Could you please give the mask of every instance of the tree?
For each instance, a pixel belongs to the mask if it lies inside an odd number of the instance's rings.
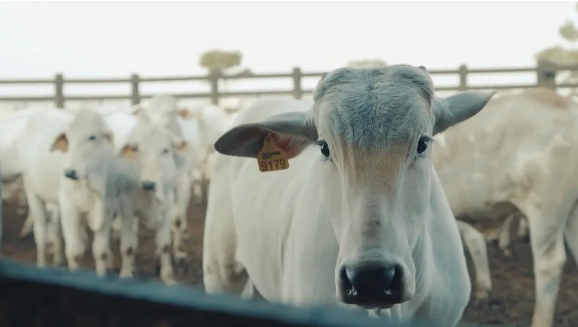
[[[240,65],[242,60],[242,54],[238,51],[229,51],[221,50],[215,49],[217,50],[210,50],[202,54],[200,58],[200,66],[207,69],[211,72],[218,72],[222,73],[231,68],[236,67]]]
[[[377,58],[369,58],[371,59],[355,60],[351,60],[347,63],[346,67],[357,68],[369,68],[380,67],[384,67],[387,65],[386,62],[381,59]]]
[[[216,49],[207,51],[201,55],[199,62],[200,66],[207,69],[211,73],[216,73],[224,75],[228,72],[234,68],[239,68],[242,60],[242,55],[240,51],[229,51],[223,50]],[[248,74],[251,72],[247,69],[243,69],[242,71],[234,73],[233,75],[244,74]],[[227,88],[227,81],[225,78],[222,82],[223,89],[226,90]]]
[[[550,47],[543,50],[536,54],[535,58],[539,61],[549,61],[559,65],[578,65],[578,29],[572,21],[567,21],[561,25],[558,31],[559,34],[563,39],[567,46],[561,46],[559,45]],[[573,82],[578,81],[578,71],[572,72],[564,72],[562,79],[567,82]],[[578,6],[576,8],[578,12]]]

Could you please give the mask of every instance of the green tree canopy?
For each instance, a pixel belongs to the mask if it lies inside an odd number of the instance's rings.
[[[550,47],[543,50],[536,54],[535,58],[539,61],[549,61],[559,65],[578,65],[578,29],[575,24],[575,23],[569,20],[562,24],[558,30],[558,32],[564,41],[565,46],[559,45]],[[575,71],[568,74],[564,74],[563,79],[569,82],[572,81],[578,80],[578,72]],[[576,9],[578,13],[578,5]]]
[[[369,59],[355,60],[351,60],[347,63],[346,67],[357,68],[367,68],[380,67],[384,67],[387,65],[385,61],[381,59],[377,58],[367,58]]]
[[[202,54],[200,58],[200,66],[207,69],[211,71],[223,72],[230,68],[239,66],[242,60],[242,56],[241,52],[237,51],[229,51],[214,49],[216,50],[210,50]]]

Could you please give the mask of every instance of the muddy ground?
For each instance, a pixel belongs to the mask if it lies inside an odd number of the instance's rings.
[[[496,246],[488,245],[493,285],[493,289],[487,302],[479,303],[470,302],[463,316],[463,322],[482,324],[493,324],[513,326],[529,326],[534,306],[534,286],[531,250],[528,244],[513,237],[513,258],[508,259],[503,257]],[[34,264],[36,258],[34,241],[31,235],[24,239],[20,239],[18,234],[25,217],[17,214],[15,208],[5,204],[3,218],[2,256],[14,259],[22,262]],[[205,207],[201,205],[191,205],[189,212],[189,231],[188,248],[190,263],[188,271],[181,271],[177,278],[184,284],[199,284],[202,279],[202,243]],[[578,326],[578,271],[573,259],[569,256],[557,304],[554,327]],[[141,234],[137,262],[140,276],[156,278],[156,269],[154,235],[152,231],[141,228]],[[496,226],[493,222],[470,222],[481,231]],[[120,257],[117,243],[113,241],[113,249],[115,256],[115,267],[120,267]],[[90,251],[85,256],[83,266],[89,268],[94,268]],[[468,264],[471,272],[473,271],[468,256]]]

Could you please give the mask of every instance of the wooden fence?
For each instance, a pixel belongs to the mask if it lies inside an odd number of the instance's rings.
[[[213,104],[219,104],[219,100],[224,97],[270,95],[292,95],[298,99],[304,94],[310,94],[314,89],[303,89],[302,84],[303,77],[320,77],[324,72],[304,72],[296,66],[291,74],[281,73],[255,74],[246,72],[241,74],[227,76],[217,73],[213,73],[203,76],[159,77],[143,78],[136,74],[126,79],[65,79],[62,74],[56,74],[55,79],[15,80],[0,80],[0,88],[4,85],[11,85],[54,84],[54,96],[0,97],[0,101],[54,101],[56,106],[62,108],[67,100],[130,100],[132,104],[137,104],[143,99],[151,97],[153,94],[141,94],[140,89],[141,83],[152,82],[200,81],[209,82],[212,90],[208,93],[189,93],[171,94],[178,98],[210,98]],[[535,87],[547,87],[552,89],[561,88],[578,88],[578,82],[570,83],[556,83],[556,76],[562,71],[578,71],[578,66],[559,66],[550,62],[538,62],[537,67],[519,68],[472,69],[464,65],[460,66],[457,70],[444,70],[436,69],[428,70],[431,75],[459,75],[459,82],[458,86],[442,87],[435,87],[439,91],[492,90],[521,89]],[[293,82],[293,90],[276,90],[241,92],[219,92],[219,80],[242,79],[266,79],[270,78],[291,78]],[[102,95],[80,96],[65,96],[64,91],[64,84],[114,84],[131,83],[131,95]],[[468,85],[468,77],[472,74],[496,74],[519,73],[536,73],[536,84],[502,85],[490,85],[474,86]]]

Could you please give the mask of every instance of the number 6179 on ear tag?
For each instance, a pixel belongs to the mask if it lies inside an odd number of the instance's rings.
[[[285,170],[289,168],[289,164],[288,160],[287,155],[282,149],[277,146],[270,135],[267,135],[264,139],[264,143],[262,148],[257,157],[258,162],[260,171],[263,172]]]

